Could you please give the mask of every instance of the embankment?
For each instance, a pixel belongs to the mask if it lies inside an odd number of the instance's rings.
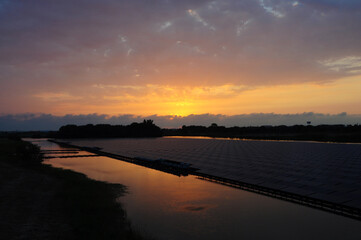
[[[42,158],[38,147],[19,140],[0,139],[0,239],[142,239],[139,235],[133,232],[128,221],[124,210],[116,199],[125,193],[125,187],[118,184],[110,184],[89,179],[85,175],[66,170],[54,168],[50,166],[42,164]]]

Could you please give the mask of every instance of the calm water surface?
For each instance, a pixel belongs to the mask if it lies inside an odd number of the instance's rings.
[[[83,158],[54,158],[45,162],[54,166],[69,169],[83,173],[93,179],[126,185],[129,193],[119,199],[123,205],[134,228],[145,235],[160,239],[270,239],[361,239],[361,222],[314,209],[213,183],[198,179],[194,176],[180,177],[128,163],[106,157],[87,157]],[[62,149],[58,145],[42,140],[29,140],[45,149]]]

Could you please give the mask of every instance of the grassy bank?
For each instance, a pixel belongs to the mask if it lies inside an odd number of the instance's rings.
[[[120,204],[115,200],[125,192],[124,186],[117,184],[110,184],[89,179],[84,175],[68,170],[64,170],[41,164],[42,158],[38,147],[19,140],[0,139],[0,213],[0,239],[142,239],[130,229],[130,225],[126,219],[126,215]]]

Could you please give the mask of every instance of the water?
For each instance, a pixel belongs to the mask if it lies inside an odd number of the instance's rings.
[[[119,199],[123,205],[134,228],[147,236],[151,236],[157,239],[263,239],[361,239],[361,222],[314,209],[213,183],[198,179],[194,176],[180,177],[113,159],[105,157],[86,157],[82,158],[56,158],[45,161],[48,164],[81,172],[94,179],[115,183],[120,183],[128,186],[128,193]],[[33,141],[44,149],[63,149],[57,145],[43,140]]]
[[[279,189],[296,194],[309,196],[314,198],[361,209],[361,144],[345,144],[290,141],[258,141],[202,138],[185,137],[128,139],[123,138],[115,139],[71,139],[72,144],[79,146],[97,146],[108,152],[131,157],[143,157],[153,159],[161,158],[190,163],[196,168],[200,168],[199,172],[271,188]]]

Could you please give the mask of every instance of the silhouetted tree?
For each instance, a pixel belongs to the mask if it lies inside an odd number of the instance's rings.
[[[100,124],[96,125],[90,124],[79,126],[73,125],[69,125],[63,126],[59,129],[58,133],[58,137],[63,138],[103,138],[126,137],[158,137],[162,136],[162,132],[160,128],[154,124],[152,120],[145,120],[141,123],[137,123],[135,122],[129,125],[124,126],[122,125],[118,125]]]

